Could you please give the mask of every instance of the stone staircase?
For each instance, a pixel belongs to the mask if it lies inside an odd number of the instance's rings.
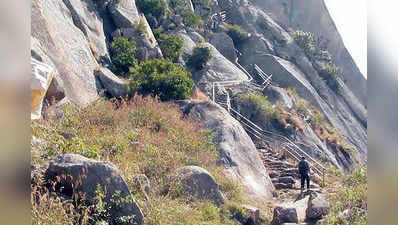
[[[296,190],[300,190],[300,179],[296,165],[287,161],[284,156],[278,153],[274,152],[270,149],[259,149],[260,155],[265,166],[274,185],[277,190],[289,189]],[[320,185],[311,180],[310,187],[313,190],[320,190]]]

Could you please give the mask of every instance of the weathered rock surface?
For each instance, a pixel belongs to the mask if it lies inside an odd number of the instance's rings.
[[[226,33],[222,32],[218,33],[216,33],[212,36],[211,37],[210,42],[221,54],[232,62],[235,62],[237,58],[235,47],[232,40]]]
[[[326,39],[328,40],[328,51],[331,53],[333,61],[344,69],[343,76],[346,81],[346,84],[359,100],[361,104],[366,105],[367,87],[366,80],[362,75],[349,53],[345,47],[341,37],[329,13],[324,1],[313,0],[305,2],[287,2],[285,3],[278,0],[265,1],[259,0],[252,0],[250,1],[261,7],[276,21],[282,26],[294,29],[300,29],[322,35]]]
[[[214,131],[217,135],[215,141],[219,150],[219,161],[220,165],[224,166],[226,171],[229,176],[243,186],[243,190],[249,198],[260,203],[265,203],[265,201],[272,198],[272,193],[275,189],[272,183],[257,151],[252,141],[240,124],[240,123],[233,118],[229,114],[224,108],[209,102],[189,102],[185,107],[184,111],[189,114],[195,119],[202,122],[205,126]]]
[[[108,9],[117,27],[122,28],[133,28],[139,21],[139,14],[136,6],[135,1],[127,0],[121,0],[119,1],[108,5]]]
[[[73,102],[81,104],[86,104],[94,100],[98,97],[95,79],[93,72],[98,65],[92,53],[88,42],[84,33],[74,24],[73,14],[64,2],[60,1],[49,1],[37,0],[32,2],[32,15],[31,34],[38,42],[42,46],[41,50],[46,56],[46,58],[50,59],[55,66],[63,83],[65,91],[65,95]]]
[[[109,69],[102,67],[95,71],[95,75],[98,76],[99,79],[107,92],[113,97],[125,97],[128,95],[129,91],[129,85],[128,81],[123,80],[112,73]]]
[[[273,225],[279,225],[285,223],[296,223],[298,222],[297,213],[295,208],[290,208],[286,207],[278,206],[274,209],[273,219],[271,223]]]
[[[114,165],[97,161],[83,157],[84,156],[73,154],[60,154],[51,160],[45,175],[46,180],[59,181],[55,187],[64,196],[70,197],[74,194],[84,193],[86,198],[91,201],[96,197],[97,184],[106,192],[105,200],[109,205],[113,205],[111,199],[118,200],[121,198],[133,198],[126,183],[121,176],[119,170]],[[111,211],[112,217],[117,224],[125,224],[119,221],[119,218],[123,216],[134,216],[134,220],[126,224],[131,224],[135,222],[137,224],[142,224],[143,215],[140,209],[134,200],[128,201],[121,206],[114,206],[113,210]],[[120,192],[120,195],[115,195],[116,192]]]
[[[183,186],[184,192],[190,196],[195,197],[200,199],[204,199],[212,201],[216,204],[219,205],[223,204],[226,200],[220,190],[218,185],[212,175],[206,170],[200,167],[194,166],[185,166],[177,170],[177,179],[181,182]]]
[[[320,219],[327,215],[329,212],[330,206],[325,195],[323,194],[318,194],[320,195],[312,196],[311,196],[308,202],[308,206],[306,212],[306,217],[309,219]]]
[[[319,22],[312,13],[313,6],[305,8],[303,3],[297,3],[302,12],[296,8],[296,4],[289,4],[273,1],[267,2],[254,0],[230,2],[226,0],[219,0],[220,7],[228,12],[229,22],[239,25],[252,34],[251,38],[240,45],[239,49],[243,54],[240,58],[240,63],[248,67],[252,64],[257,64],[265,73],[273,75],[273,82],[281,87],[295,88],[300,96],[321,109],[327,119],[347,140],[349,144],[355,146],[360,155],[362,161],[366,161],[367,142],[366,125],[367,116],[366,105],[363,101],[364,97],[360,97],[366,89],[362,87],[367,82],[358,71],[350,56],[347,65],[337,64],[343,66],[344,72],[343,77],[350,76],[355,73],[346,84],[341,84],[341,93],[337,94],[327,86],[318,73],[319,68],[312,64],[303,51],[295,42],[289,33],[300,27],[296,24],[321,24],[326,27],[325,21]],[[347,169],[351,169],[352,160],[344,156],[337,156],[338,165]],[[286,20],[296,15],[283,11],[288,9],[300,14],[300,21],[294,24],[290,20],[287,24]],[[324,9],[316,8],[315,13],[330,22],[330,17]],[[359,81],[358,87],[350,88],[353,80]],[[316,147],[318,143],[305,143],[319,150],[326,149]],[[328,37],[319,31],[325,31],[321,29],[308,30]],[[335,39],[339,46],[345,47],[340,38]],[[323,7],[323,1],[319,2],[314,5]],[[338,48],[332,44],[328,47],[335,50]],[[334,34],[339,34],[332,25]],[[307,11],[311,16],[302,13]],[[313,138],[302,138],[308,141]],[[287,71],[291,76],[285,76]],[[333,56],[335,51],[330,50]],[[285,18],[284,22],[279,18]],[[329,152],[334,151],[329,148]],[[282,70],[276,67],[284,68]]]

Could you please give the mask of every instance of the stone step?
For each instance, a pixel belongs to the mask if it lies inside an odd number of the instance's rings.
[[[283,189],[293,189],[294,187],[294,185],[293,184],[277,183],[273,183],[275,188],[278,190]]]
[[[290,177],[277,177],[279,178],[274,178],[270,180],[274,183],[292,184],[295,184],[296,182],[294,178]]]

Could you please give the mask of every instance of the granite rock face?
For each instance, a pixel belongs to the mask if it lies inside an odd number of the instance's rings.
[[[206,127],[213,130],[217,135],[215,141],[219,150],[219,162],[224,168],[229,177],[241,184],[247,197],[259,203],[263,203],[272,198],[272,194],[275,189],[263,164],[257,150],[252,141],[238,121],[231,117],[225,109],[215,104],[208,102],[188,102],[185,107],[185,112],[195,119],[202,122]]]
[[[85,34],[76,24],[76,11],[70,10],[71,2],[67,1],[49,1],[37,0],[32,2],[32,30],[31,34],[41,47],[41,51],[45,58],[49,60],[49,64],[55,66],[61,80],[62,80],[65,91],[65,95],[72,101],[79,104],[86,104],[94,100],[98,97],[95,77],[93,73],[98,64],[90,48],[90,45]],[[87,4],[81,2],[81,7],[87,7]],[[95,14],[91,16],[95,17]]]

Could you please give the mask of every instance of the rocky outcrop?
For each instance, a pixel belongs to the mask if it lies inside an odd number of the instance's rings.
[[[207,64],[203,70],[197,71],[192,71],[194,80],[197,86],[210,97],[211,95],[212,82],[220,81],[243,80],[248,80],[248,76],[233,63],[221,54],[214,46],[209,43],[204,43],[201,45],[210,48],[213,57]],[[186,32],[181,31],[177,33],[184,41],[184,57],[186,61],[191,54],[196,46],[196,44],[189,36]]]
[[[280,225],[284,223],[296,223],[298,222],[297,213],[295,208],[285,207],[279,206],[274,209],[273,219],[271,223],[273,225]]]
[[[243,54],[240,58],[240,63],[248,67],[252,64],[257,64],[265,73],[273,75],[273,83],[282,87],[286,87],[295,88],[300,96],[309,101],[314,105],[321,109],[328,121],[346,138],[348,143],[355,146],[361,157],[361,161],[366,161],[367,143],[366,125],[367,115],[365,104],[362,100],[363,90],[367,90],[363,86],[365,80],[360,74],[353,71],[352,61],[344,66],[352,67],[346,71],[343,77],[357,73],[350,78],[359,82],[358,87],[352,88],[349,81],[345,84],[340,82],[341,92],[337,94],[326,83],[319,75],[317,65],[313,65],[311,61],[297,45],[289,33],[298,28],[296,24],[307,23],[309,18],[315,21],[311,10],[311,16],[307,17],[302,11],[308,12],[311,7],[304,7],[305,4],[298,3],[299,7],[303,7],[301,11],[297,10],[295,4],[287,4],[273,1],[267,2],[254,0],[250,1],[242,1],[230,2],[226,0],[220,0],[220,6],[228,12],[228,22],[239,25],[252,34],[250,39],[243,42],[238,48]],[[300,13],[301,20],[295,24],[289,23],[284,23],[279,17],[275,17],[275,13],[278,15],[285,10],[284,5],[288,6],[297,13]],[[352,162],[342,159],[341,166],[348,168],[351,167]],[[339,44],[344,47],[341,39],[336,39]],[[322,34],[317,29],[309,31],[316,31],[315,34]],[[315,14],[319,15],[319,10],[317,9]],[[315,23],[320,23],[317,19]],[[333,30],[335,35],[337,30]],[[333,56],[334,51],[330,51]],[[318,1],[315,5],[319,5]],[[331,18],[327,18],[329,22]],[[288,77],[286,72],[290,74]]]
[[[105,201],[111,208],[111,214],[114,223],[119,224],[142,224],[143,215],[140,209],[134,200],[124,180],[121,176],[119,170],[113,165],[108,163],[104,163],[86,158],[80,155],[72,154],[62,154],[57,156],[51,160],[45,174],[45,179],[48,181],[56,181],[55,188],[63,196],[71,198],[78,196],[81,198],[80,193],[84,193],[84,197],[91,202],[96,197],[96,193],[98,186],[105,190]],[[122,201],[122,205],[113,205],[113,201],[119,201],[123,198],[126,199],[131,197],[131,201]],[[121,222],[120,217],[133,216],[130,222]],[[115,195],[117,192],[121,192],[119,194]]]
[[[294,30],[301,29],[305,31],[309,31],[322,36],[328,41],[328,51],[331,53],[333,61],[339,66],[343,67],[343,76],[346,84],[359,100],[360,104],[367,105],[367,87],[366,80],[361,73],[349,53],[345,47],[341,37],[329,13],[324,1],[312,0],[306,2],[288,1],[282,2],[278,0],[265,1],[259,0],[251,0],[251,2],[262,8],[279,24],[284,27],[289,27]]]
[[[188,102],[184,108],[185,113],[189,113],[191,117],[203,123],[208,128],[213,130],[217,135],[215,140],[219,153],[219,162],[225,169],[227,175],[241,185],[247,197],[263,205],[267,200],[272,198],[272,194],[275,189],[272,183],[256,149],[252,141],[238,121],[231,117],[227,111],[218,105],[208,102]]]
[[[117,27],[122,28],[133,28],[139,21],[139,14],[136,6],[135,1],[125,0],[118,0],[120,1],[115,1],[112,3],[108,5],[109,13],[110,11],[113,20]]]
[[[102,85],[105,89],[105,91],[109,93],[111,97],[117,97],[115,98],[122,97],[126,97],[129,93],[129,82],[124,80],[123,80],[112,73],[109,69],[101,67],[95,71],[95,74],[99,79]]]
[[[73,102],[81,104],[86,104],[94,100],[98,97],[96,83],[93,73],[98,64],[90,48],[90,45],[83,31],[76,26],[73,18],[74,12],[73,13],[63,1],[49,1],[37,0],[32,2],[32,13],[31,34],[41,47],[42,57],[51,61],[49,63],[54,65],[64,86],[66,96]],[[88,6],[82,3],[82,7]]]
[[[219,186],[211,174],[206,170],[200,167],[194,166],[185,166],[177,170],[177,177],[178,181],[182,183],[184,194],[201,199],[213,201],[215,204],[219,205],[224,204],[226,200],[219,188]]]
[[[328,201],[327,200],[325,195],[324,194],[320,194],[316,196],[311,196],[308,202],[308,206],[306,211],[306,215],[307,219],[312,220],[318,220],[322,218],[328,214],[330,209],[330,206]]]
[[[232,62],[235,62],[237,58],[235,47],[232,40],[226,33],[222,32],[218,33],[215,33],[215,34],[211,36],[210,42],[221,54]]]

